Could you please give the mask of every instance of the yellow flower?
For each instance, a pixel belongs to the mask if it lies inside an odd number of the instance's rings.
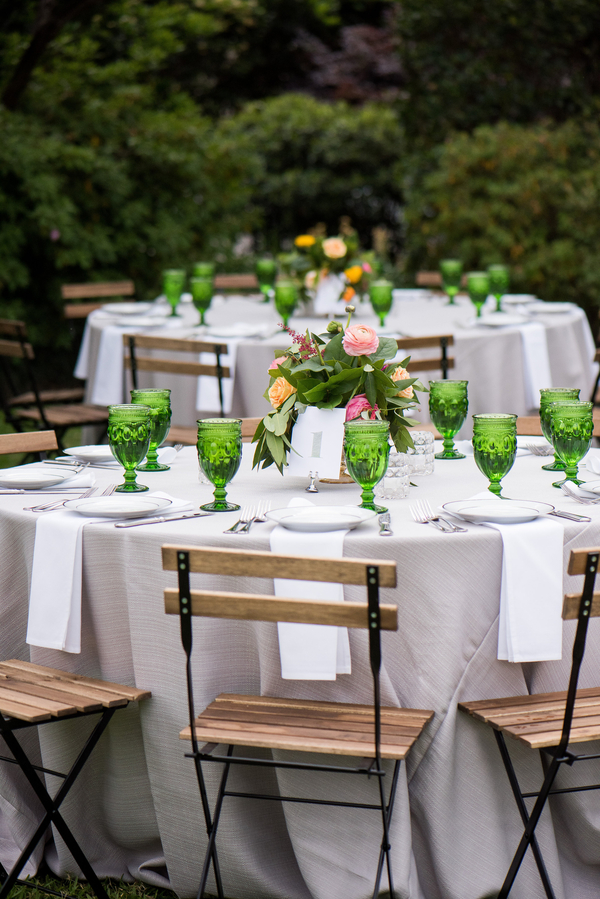
[[[355,284],[359,282],[363,275],[363,271],[362,266],[358,265],[353,265],[344,271],[345,276],[351,284]]]
[[[291,385],[283,376],[279,376],[274,382],[268,392],[269,401],[276,410],[292,393],[296,392],[296,388]]]
[[[346,255],[347,249],[346,244],[339,238],[333,237],[324,240],[322,245],[324,254],[331,259],[341,259]]]
[[[307,234],[303,234],[296,237],[294,242],[297,248],[308,248],[314,245],[316,241],[315,237],[311,235]]]

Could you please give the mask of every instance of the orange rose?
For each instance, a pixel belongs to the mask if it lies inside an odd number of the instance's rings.
[[[268,392],[269,401],[274,408],[278,409],[292,393],[296,392],[296,388],[291,385],[282,375],[275,380]]]
[[[410,375],[408,371],[400,366],[398,366],[391,375],[391,380],[395,382],[410,379]],[[412,386],[410,386],[400,391],[396,395],[405,398],[410,398],[414,397],[414,391]]]
[[[324,240],[322,246],[324,254],[331,259],[341,259],[346,255],[347,247],[342,239],[334,237]]]
[[[354,297],[356,292],[353,287],[349,286],[344,290],[342,295],[342,299],[346,302],[350,301]]]

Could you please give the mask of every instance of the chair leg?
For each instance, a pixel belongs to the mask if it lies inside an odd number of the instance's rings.
[[[207,835],[209,839],[213,830],[213,825],[204,778],[201,765],[201,760],[195,755],[194,760],[197,778],[205,821]],[[213,844],[212,857],[213,868],[218,892],[218,899],[224,899],[223,887],[217,853],[216,845]]]
[[[384,860],[387,867],[390,898],[394,899],[394,890],[392,873],[391,854],[391,845],[389,839],[389,829],[391,821],[400,769],[401,761],[397,760],[395,764],[393,773],[389,799],[386,807],[382,777],[378,777],[379,785],[382,819],[383,836],[379,854],[377,871],[373,895],[373,899],[377,899],[379,892]]]
[[[209,837],[200,884],[197,895],[197,899],[202,899],[206,886],[211,861],[216,850],[215,842],[226,785],[230,767],[230,763],[225,763],[218,792],[213,816],[212,827]],[[230,757],[233,752],[233,745],[228,745],[227,756]]]
[[[0,891],[0,899],[7,897],[14,886],[24,866],[44,834],[50,823],[54,824],[79,867],[99,899],[108,899],[107,894],[81,848],[58,810],[108,724],[116,709],[106,709],[101,718],[92,731],[54,798],[50,796],[14,734],[9,728],[2,727],[2,735],[7,745],[45,810],[45,814],[11,871],[3,882]]]

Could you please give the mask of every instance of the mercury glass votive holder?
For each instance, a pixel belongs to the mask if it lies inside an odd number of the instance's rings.
[[[197,421],[197,449],[200,468],[215,488],[213,502],[201,506],[202,510],[215,512],[236,511],[240,506],[227,501],[225,487],[233,478],[240,467],[242,452],[241,419],[206,419]]]
[[[108,425],[107,429],[109,444],[112,452],[115,457],[125,469],[125,478],[124,483],[116,488],[116,492],[130,493],[147,491],[149,487],[136,483],[136,469],[146,456],[149,447],[151,431],[150,417],[151,411],[150,406],[137,404],[108,405]]]
[[[540,422],[543,435],[549,443],[552,443],[551,425],[550,418],[550,404],[558,402],[579,402],[580,389],[570,388],[546,388],[540,390]],[[564,471],[565,466],[556,453],[554,461],[541,466],[544,470],[555,471]]]
[[[443,451],[434,457],[438,459],[464,459],[465,455],[457,451],[454,446],[454,438],[464,423],[468,410],[468,380],[434,380],[429,382],[429,408],[431,420],[442,435],[444,439]]]
[[[389,421],[372,421],[359,418],[345,422],[344,451],[347,471],[352,478],[362,489],[361,503],[360,507],[378,512],[384,512],[388,509],[374,504],[374,488],[385,475],[387,469],[390,449],[389,440]]]
[[[473,414],[473,440],[474,458],[478,468],[490,481],[488,489],[497,496],[501,496],[501,480],[511,469],[514,463],[517,448],[516,433],[517,414],[499,413],[495,414]]]
[[[556,402],[549,405],[550,418],[550,427],[553,447],[560,460],[564,463],[566,479],[554,483],[553,486],[559,488],[568,481],[578,485],[584,482],[578,480],[578,464],[588,451],[590,447],[593,434],[593,402]]]
[[[145,464],[138,466],[138,471],[168,471],[170,467],[157,461],[157,451],[167,437],[171,422],[170,389],[148,388],[150,389],[131,389],[131,403],[148,406],[150,410],[150,440]]]

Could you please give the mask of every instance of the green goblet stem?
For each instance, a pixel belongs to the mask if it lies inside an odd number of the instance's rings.
[[[389,281],[383,279],[379,279],[372,282],[369,287],[369,295],[372,307],[375,312],[379,317],[381,326],[385,326],[385,319],[392,306],[393,296],[393,284]]]
[[[177,316],[176,310],[180,301],[185,283],[186,274],[184,270],[172,269],[163,271],[163,292],[172,309],[171,316]]]
[[[298,300],[296,285],[291,281],[278,281],[275,286],[275,292],[274,299],[276,311],[282,316],[284,328],[287,328],[289,318],[295,310]]]
[[[502,296],[508,292],[510,281],[510,277],[509,268],[504,265],[489,265],[488,270],[490,291],[494,296],[496,300],[496,311],[501,312],[502,308],[501,304]]]
[[[378,512],[384,512],[388,509],[374,504],[374,488],[385,475],[387,468],[390,448],[389,443],[389,421],[370,421],[359,418],[345,423],[344,450],[347,470],[352,478],[362,489],[360,507]]]
[[[200,324],[205,326],[205,314],[209,309],[213,296],[213,278],[196,276],[190,279],[190,288],[192,295],[192,302],[200,314]]]
[[[436,454],[436,459],[464,459],[465,455],[457,451],[454,446],[454,438],[464,423],[468,409],[468,380],[436,380],[429,382],[429,408],[431,420],[444,438],[444,447],[441,453]]]
[[[490,481],[488,490],[497,496],[501,497],[501,480],[512,468],[516,455],[516,426],[517,416],[513,414],[498,414],[482,415],[473,415],[473,440],[474,458],[478,468]]]
[[[545,388],[540,390],[540,422],[543,435],[549,443],[553,442],[551,427],[550,412],[550,404],[558,402],[575,402],[579,401],[580,390],[569,388]],[[554,462],[540,466],[545,470],[552,471],[565,471],[565,466],[555,451]]]
[[[170,466],[159,463],[157,451],[167,437],[171,421],[170,389],[149,388],[131,390],[132,403],[146,405],[150,410],[150,441],[145,464],[139,465],[137,471],[168,471]]]
[[[149,406],[137,404],[121,404],[108,406],[108,435],[109,443],[112,453],[125,469],[125,479],[123,484],[116,488],[116,492],[130,493],[146,491],[150,488],[136,483],[136,469],[146,455],[149,447],[151,429],[150,420],[151,410]]]
[[[476,316],[481,317],[481,310],[486,300],[489,293],[489,277],[487,272],[470,272],[467,276],[467,288],[471,301],[476,309]]]
[[[442,282],[443,288],[449,298],[449,305],[455,305],[454,299],[460,288],[463,265],[462,261],[455,259],[446,259],[440,261],[440,271],[442,278]]]
[[[566,476],[563,481],[555,482],[553,486],[559,488],[569,481],[577,485],[584,483],[578,479],[578,464],[588,451],[591,444],[593,432],[593,404],[589,402],[555,402],[550,405],[550,423],[553,446],[560,459],[564,463]]]
[[[198,430],[197,447],[200,468],[215,488],[213,502],[201,506],[201,510],[217,512],[238,510],[241,506],[227,502],[225,488],[238,471],[241,462],[242,452],[241,419],[207,419],[197,421]]]

